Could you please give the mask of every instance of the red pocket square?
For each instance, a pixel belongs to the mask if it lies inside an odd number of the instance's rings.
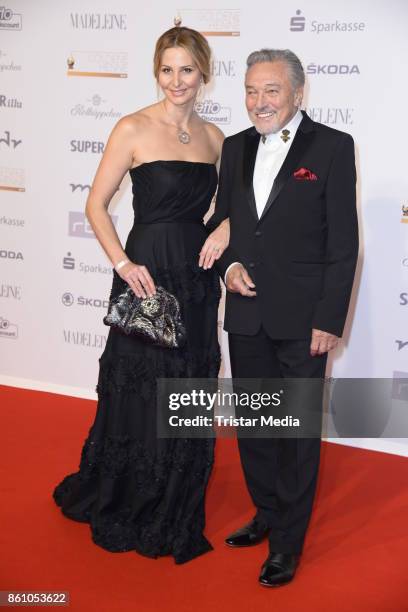
[[[295,171],[293,175],[296,180],[310,180],[315,181],[317,180],[317,176],[310,170],[306,168],[303,167]]]

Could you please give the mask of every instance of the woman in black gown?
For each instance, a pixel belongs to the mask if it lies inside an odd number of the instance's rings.
[[[183,563],[211,549],[211,545],[203,534],[205,493],[213,462],[214,439],[158,439],[156,433],[156,377],[218,377],[220,354],[217,335],[217,316],[220,293],[219,278],[212,265],[228,244],[229,225],[227,221],[208,237],[203,225],[203,217],[208,210],[217,185],[216,163],[220,155],[223,136],[216,126],[204,122],[193,110],[200,84],[208,82],[210,73],[210,50],[204,37],[194,30],[178,27],[165,32],[157,42],[154,63],[155,75],[164,94],[162,101],[121,119],[110,136],[87,202],[86,213],[97,237],[114,265],[114,275],[111,296],[116,296],[128,283],[139,297],[154,294],[156,286],[161,285],[178,298],[187,332],[187,343],[183,348],[167,349],[152,345],[110,329],[106,346],[101,358],[97,388],[98,402],[95,420],[84,443],[78,472],[69,475],[55,488],[54,498],[66,517],[90,524],[93,542],[110,551],[135,551],[150,557],[173,555],[176,563]],[[123,249],[107,211],[109,201],[128,170],[133,184],[134,223]]]

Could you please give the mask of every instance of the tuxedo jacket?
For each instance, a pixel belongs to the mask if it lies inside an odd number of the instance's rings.
[[[262,324],[269,337],[276,339],[308,339],[314,327],[341,337],[346,318],[358,254],[358,229],[356,209],[356,175],[353,140],[350,135],[313,121],[303,111],[303,117],[287,155],[274,182],[262,215],[258,219],[253,186],[253,173],[260,136],[254,127],[224,139],[215,211],[205,226],[211,232],[225,217],[230,219],[230,244],[216,264],[223,279],[227,267],[234,261],[242,262],[256,286],[257,297],[247,297],[227,291],[224,328],[228,332],[254,336]]]

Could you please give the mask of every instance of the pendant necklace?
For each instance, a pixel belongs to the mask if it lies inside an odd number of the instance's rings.
[[[187,144],[190,142],[191,138],[189,134],[185,131],[183,130],[179,130],[178,133],[178,140],[183,144]]]
[[[187,144],[191,142],[191,137],[189,133],[181,128],[174,124],[173,124],[176,128],[178,131],[177,135],[179,142],[183,144]],[[169,117],[169,115],[163,100],[163,105],[167,116]]]

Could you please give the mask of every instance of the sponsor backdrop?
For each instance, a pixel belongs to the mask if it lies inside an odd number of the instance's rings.
[[[65,6],[50,0],[13,0],[0,7],[0,342],[2,383],[94,398],[99,357],[106,343],[107,329],[102,322],[112,277],[111,267],[83,214],[92,179],[112,127],[120,117],[159,99],[152,73],[152,55],[156,39],[180,15],[183,23],[206,34],[213,50],[212,80],[198,104],[197,111],[229,135],[249,126],[244,104],[243,80],[247,53],[262,46],[291,48],[301,57],[308,77],[304,106],[313,119],[352,134],[356,142],[362,253],[344,345],[330,358],[329,373],[332,377],[402,378],[408,375],[408,175],[406,171],[403,107],[408,91],[402,79],[408,48],[406,33],[408,6],[405,0],[366,0],[331,3],[321,0],[288,1],[279,5],[260,0],[253,9],[250,3],[236,1],[221,10],[217,2],[188,0],[183,3],[92,0],[73,0]],[[132,223],[130,180],[127,175],[109,207],[121,240],[125,239]],[[408,454],[408,441],[401,440],[348,440],[347,443]],[[221,330],[222,304],[220,310],[220,337],[224,359],[222,376],[229,376],[226,336]]]

